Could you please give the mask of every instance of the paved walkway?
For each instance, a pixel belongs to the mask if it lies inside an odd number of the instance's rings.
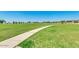
[[[3,40],[5,41],[0,42],[0,48],[12,48],[16,46],[26,39],[31,36],[37,32],[39,32],[39,31],[48,27],[53,26],[51,25],[43,27],[36,29],[32,30],[24,33],[16,36],[9,39]]]

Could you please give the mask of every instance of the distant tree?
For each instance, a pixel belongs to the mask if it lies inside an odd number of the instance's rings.
[[[12,23],[15,24],[14,20]]]
[[[31,21],[26,22],[29,23],[31,23]]]
[[[18,22],[18,24],[21,24],[21,22]]]
[[[44,21],[41,23],[53,23],[50,21]]]
[[[74,20],[74,23],[78,23],[79,21],[78,20]]]
[[[61,21],[61,25],[62,24],[66,21]]]
[[[45,23],[52,23],[50,21],[46,21]]]
[[[13,21],[13,24],[17,24],[17,22],[15,21]]]
[[[70,23],[72,22],[72,20],[68,20],[65,22]]]
[[[2,24],[7,22],[4,20],[0,20],[1,25]]]

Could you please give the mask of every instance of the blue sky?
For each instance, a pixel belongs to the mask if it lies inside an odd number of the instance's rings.
[[[5,19],[7,21],[11,21],[9,22],[14,21],[51,21],[64,20],[75,20],[79,19],[79,11],[0,11],[0,19]]]

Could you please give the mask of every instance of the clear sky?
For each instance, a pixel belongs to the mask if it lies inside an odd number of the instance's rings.
[[[75,20],[79,19],[79,11],[0,11],[0,19],[5,19],[7,21],[11,21],[9,22],[14,21],[51,21],[64,20]]]

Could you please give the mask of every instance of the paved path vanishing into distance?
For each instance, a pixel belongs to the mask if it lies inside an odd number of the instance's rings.
[[[21,34],[13,37],[5,40],[1,42],[0,43],[0,48],[15,48],[15,47],[26,39],[33,35],[41,30],[42,30],[48,27],[51,27],[53,25],[47,25],[49,26],[45,26],[40,28],[34,29],[32,30]]]

